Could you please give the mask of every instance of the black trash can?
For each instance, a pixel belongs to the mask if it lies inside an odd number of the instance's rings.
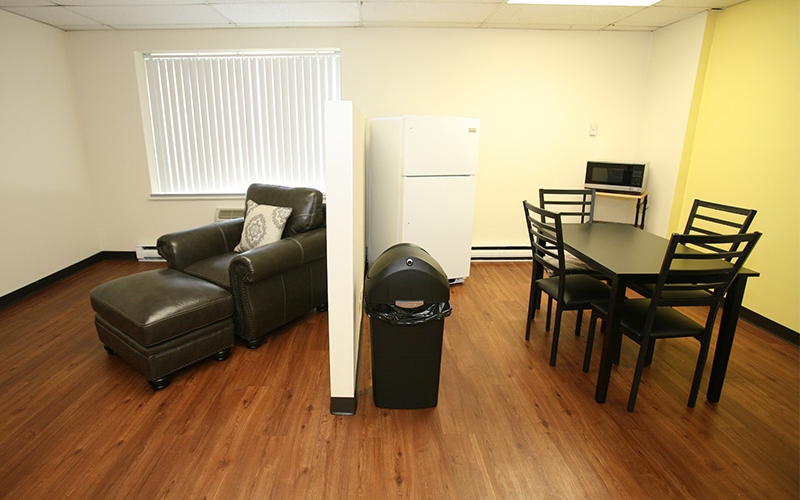
[[[443,334],[444,318],[452,313],[449,301],[449,282],[441,266],[421,247],[408,243],[401,243],[389,248],[378,257],[368,271],[364,290],[365,310],[370,318],[373,389],[374,402],[377,407],[400,409],[429,408],[437,406]]]

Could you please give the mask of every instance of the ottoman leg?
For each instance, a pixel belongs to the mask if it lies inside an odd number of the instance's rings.
[[[222,350],[221,350],[216,353],[212,355],[212,358],[217,361],[221,361],[225,360],[229,357],[231,350],[231,348],[227,348]]]

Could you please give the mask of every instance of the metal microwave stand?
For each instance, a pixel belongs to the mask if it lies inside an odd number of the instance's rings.
[[[596,196],[600,196],[631,200],[631,201],[636,200],[636,209],[634,225],[640,229],[644,229],[646,211],[647,211],[648,192],[646,191],[639,193],[629,193],[615,192],[596,190]]]

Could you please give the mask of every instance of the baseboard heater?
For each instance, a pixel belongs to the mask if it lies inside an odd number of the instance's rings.
[[[476,261],[525,260],[530,260],[532,256],[530,246],[479,246],[471,248],[471,260]]]
[[[137,245],[135,249],[136,256],[137,260],[142,261],[165,261],[158,253],[156,246]]]

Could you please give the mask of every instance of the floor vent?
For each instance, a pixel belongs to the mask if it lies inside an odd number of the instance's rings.
[[[217,208],[215,212],[215,217],[214,221],[217,222],[226,220],[230,220],[244,217],[244,210],[241,208]]]
[[[158,254],[157,247],[155,246],[137,245],[135,251],[137,260],[142,261],[164,261],[164,259]]]

